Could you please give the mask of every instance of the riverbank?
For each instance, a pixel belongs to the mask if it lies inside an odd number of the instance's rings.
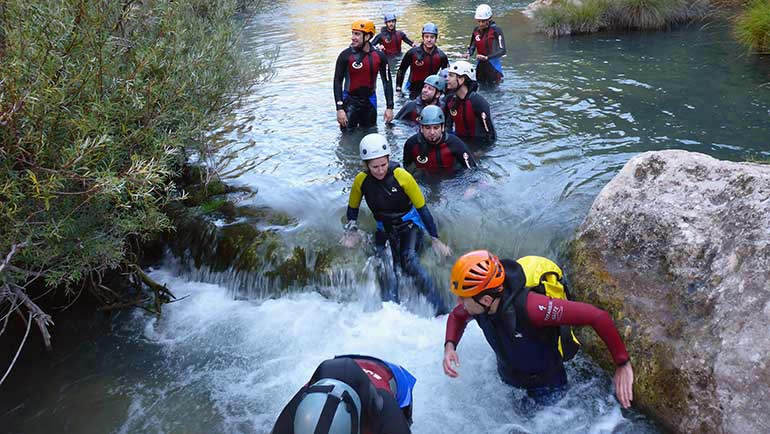
[[[573,34],[584,34],[602,31],[661,30],[671,28],[718,15],[732,15],[733,35],[749,52],[757,54],[770,54],[770,2],[763,0],[756,0],[748,3],[730,4],[708,0],[536,0],[525,9],[524,14],[534,20],[538,31],[552,37],[556,37]]]

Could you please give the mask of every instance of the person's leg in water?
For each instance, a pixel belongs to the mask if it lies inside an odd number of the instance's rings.
[[[399,304],[398,285],[398,281],[395,269],[396,252],[394,247],[394,243],[391,239],[390,246],[391,258],[388,258],[386,247],[386,243],[389,237],[385,231],[378,229],[375,233],[375,253],[379,260],[379,269],[377,275],[380,287],[382,301],[393,301]]]
[[[427,270],[420,264],[418,255],[422,242],[423,234],[421,228],[411,222],[405,228],[400,231],[399,238],[400,243],[399,254],[401,265],[404,271],[415,279],[418,286],[426,296],[428,300],[436,309],[438,315],[447,313],[448,309]]]
[[[522,397],[519,405],[524,414],[530,414],[541,410],[547,407],[555,405],[558,402],[566,395],[567,389],[566,385],[560,386],[547,386],[527,389],[525,397]]]
[[[376,105],[376,95],[373,97],[363,98],[351,95],[346,101],[346,112],[348,119],[347,128],[340,128],[344,131],[349,131],[359,127],[368,128],[376,125],[377,118]]]

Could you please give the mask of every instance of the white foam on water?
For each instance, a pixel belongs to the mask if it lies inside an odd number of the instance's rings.
[[[376,311],[364,302],[334,302],[314,293],[291,294],[279,299],[257,302],[232,299],[225,288],[218,285],[187,281],[166,270],[152,271],[152,277],[187,298],[167,306],[160,320],[147,317],[143,338],[159,346],[165,360],[160,372],[130,389],[132,403],[127,410],[126,421],[118,432],[197,432],[268,433],[284,405],[308,379],[322,360],[344,354],[366,354],[402,364],[418,379],[414,392],[415,401],[413,433],[523,433],[556,432],[568,433],[653,432],[639,422],[631,424],[624,418],[607,385],[608,380],[577,380],[561,403],[531,415],[521,414],[515,404],[523,394],[502,383],[497,376],[495,357],[477,326],[470,324],[457,351],[461,360],[460,377],[452,380],[443,374],[442,363],[446,316],[435,318],[417,315],[402,305],[386,302]],[[582,358],[570,370],[570,376],[604,375]]]

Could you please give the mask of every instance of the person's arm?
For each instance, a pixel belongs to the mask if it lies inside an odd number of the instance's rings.
[[[414,159],[412,155],[412,149],[416,140],[416,134],[407,140],[404,145],[403,152],[402,164],[405,169],[410,167],[414,163]]]
[[[526,305],[527,313],[532,324],[536,327],[542,327],[566,325],[575,326],[591,326],[605,343],[616,365],[620,366],[628,362],[629,356],[625,346],[609,314],[605,311],[590,304],[573,301],[552,298],[533,292],[529,292]]]
[[[399,66],[398,72],[396,78],[396,90],[399,91],[402,89],[402,85],[405,77],[406,71],[412,63],[413,53],[413,49],[409,49],[406,53],[402,59]]]
[[[495,39],[493,43],[493,49],[491,54],[487,56],[487,59],[502,57],[506,54],[506,48],[505,43],[504,36],[501,30],[497,26],[493,26],[491,30],[495,31]]]
[[[399,167],[394,170],[394,176],[404,190],[423,221],[426,230],[433,239],[438,239],[437,227],[431,213],[426,205],[424,197],[420,189],[413,176],[403,168]]]
[[[347,211],[347,216],[348,222],[357,221],[359,210],[363,195],[361,187],[367,175],[365,172],[360,172],[354,180],[349,196],[349,201]]]
[[[403,105],[395,117],[396,120],[406,120],[413,107],[413,101],[409,101],[407,104]]]
[[[371,45],[374,46],[378,45],[380,42],[382,38],[382,32],[381,32],[374,36],[374,37],[370,42]]]
[[[450,134],[453,130],[453,119],[450,112],[450,105],[451,99],[446,99],[445,104],[443,108],[445,119],[445,131]]]
[[[485,133],[485,137],[490,143],[496,139],[496,132],[491,117],[490,107],[487,101],[477,93],[474,93],[471,98],[472,107],[475,113],[478,113],[480,118],[479,123]]]
[[[381,79],[384,87],[384,91],[386,102],[386,109],[392,110],[394,107],[394,95],[390,71],[388,61],[386,55],[380,51],[376,51],[376,55],[380,56],[380,66],[379,70]],[[392,112],[391,114],[391,121],[392,119]]]
[[[452,346],[452,349],[456,349],[464,333],[465,328],[472,318],[472,316],[467,312],[462,304],[458,304],[448,315],[445,334],[445,346],[448,344]]]
[[[463,168],[478,167],[472,153],[461,139],[455,136],[450,135],[447,142],[454,156],[457,163]]]
[[[440,61],[440,69],[444,69],[448,67],[448,63],[449,64],[447,55],[442,51],[439,51]]]
[[[409,423],[406,417],[393,396],[386,391],[381,389],[377,389],[377,393],[382,401],[382,406],[377,413],[372,415],[372,420],[370,424],[374,433],[381,434],[411,434]]]
[[[468,48],[468,56],[472,58],[474,53],[476,49],[475,42],[475,38],[478,28],[477,26],[473,31],[470,38],[470,42]]]
[[[402,42],[406,42],[411,48],[414,44],[414,43],[403,31],[399,31],[401,35],[401,38]]]
[[[336,63],[333,83],[333,87],[335,102],[335,110],[344,110],[343,91],[343,83],[347,66],[348,55],[348,50],[344,50],[338,57]]]

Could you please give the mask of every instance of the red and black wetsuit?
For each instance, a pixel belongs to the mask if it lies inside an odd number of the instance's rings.
[[[340,380],[352,387],[359,396],[361,403],[361,434],[411,434],[410,427],[412,410],[411,406],[401,409],[396,399],[392,380],[393,376],[388,368],[376,359],[365,357],[347,356],[327,360],[321,363],[313,374],[308,384],[299,390],[281,412],[271,434],[294,434],[294,419],[297,408],[304,397],[309,386],[322,379],[327,378]]]
[[[496,132],[491,117],[490,108],[488,103],[481,95],[474,91],[469,91],[462,100],[456,93],[449,98],[446,104],[445,111],[447,122],[447,129],[454,132],[458,136],[464,139],[478,139],[486,145],[496,140]]]
[[[429,144],[422,133],[417,133],[408,139],[404,144],[403,161],[404,168],[414,163],[417,169],[423,170],[429,174],[451,174],[457,171],[478,166],[472,154],[464,142],[455,136],[445,133],[438,144]]]
[[[349,47],[341,52],[337,59],[333,84],[335,101],[335,110],[342,109],[346,110],[348,118],[348,128],[352,129],[357,126],[368,127],[376,125],[376,81],[378,72],[383,83],[386,102],[386,107],[390,109],[394,108],[392,83],[386,56],[380,51],[367,44],[369,51],[356,49]]]
[[[413,99],[419,96],[423,86],[424,81],[429,75],[437,74],[439,70],[448,66],[448,59],[445,53],[435,45],[429,53],[422,44],[420,46],[411,48],[404,56],[400,64],[396,80],[397,87],[401,89],[407,69],[410,69],[409,84],[410,95],[409,98]]]
[[[506,54],[505,42],[502,30],[491,20],[489,25],[486,29],[481,29],[477,26],[472,33],[468,51],[470,57],[474,59],[474,52],[488,57],[487,61],[477,61],[477,81],[484,83],[498,83],[503,77],[500,58]]]
[[[455,307],[448,317],[446,331],[446,342],[450,342],[457,346],[469,321],[475,319],[484,333],[485,337],[497,356],[498,371],[503,381],[515,387],[529,389],[563,387],[567,381],[562,359],[557,347],[558,327],[562,325],[577,326],[590,325],[605,343],[611,354],[614,362],[619,366],[625,364],[629,359],[627,351],[611,318],[607,312],[589,304],[548,297],[532,291],[522,294],[525,290],[520,280],[513,276],[523,275],[517,262],[503,259],[502,263],[506,271],[503,294],[495,314],[471,316],[461,304]],[[524,306],[518,306],[514,299],[519,295],[523,296]]]
[[[414,44],[403,31],[397,30],[392,31],[388,30],[387,25],[381,28],[380,33],[375,36],[370,42],[374,47],[375,45],[382,44],[384,53],[388,56],[399,56],[402,52],[401,44],[405,41],[410,47]]]

